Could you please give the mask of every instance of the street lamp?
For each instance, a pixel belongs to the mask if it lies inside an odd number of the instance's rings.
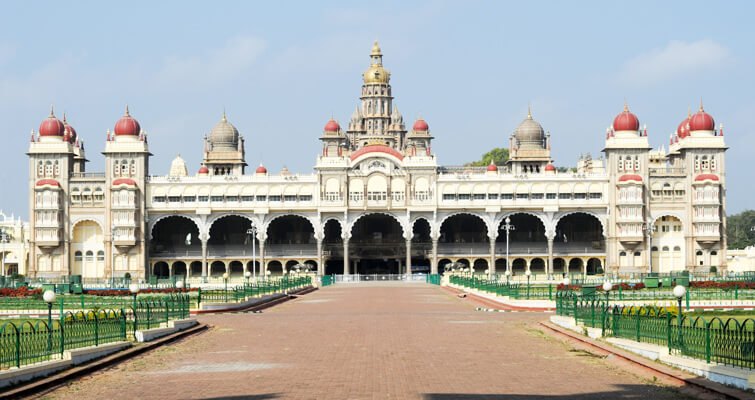
[[[678,329],[679,346],[683,345],[682,344],[682,299],[686,292],[686,288],[681,285],[677,285],[673,290],[673,295],[677,298],[678,302],[678,316],[677,320],[678,324],[677,330]]]
[[[257,232],[256,227],[252,226],[251,228],[246,231],[247,235],[251,235],[252,237],[253,260],[252,267],[253,275],[255,282],[256,280],[256,234]]]
[[[506,233],[506,267],[507,273],[510,269],[509,254],[509,239],[510,231],[514,231],[515,230],[515,226],[511,225],[510,222],[510,217],[506,217],[505,221],[505,225],[501,226],[499,230],[504,230]]]
[[[129,289],[130,293],[132,293],[134,298],[134,302],[133,306],[134,316],[136,316],[137,302],[137,296],[140,290],[140,287],[138,283],[132,283],[129,285]]]
[[[509,284],[509,278],[511,273],[510,272],[508,268],[507,268],[504,273],[506,278],[506,283],[508,287]]]
[[[605,328],[607,323],[608,307],[609,297],[609,293],[612,289],[613,286],[611,282],[607,281],[605,281],[602,286],[603,289],[605,293],[605,297],[606,299],[604,307],[603,320],[603,335],[605,338]]]
[[[229,274],[226,271],[222,276],[224,280],[225,288],[224,293],[225,291],[225,301],[227,304],[228,300],[228,294],[227,290]]]
[[[6,233],[7,231],[5,227],[0,227],[0,242],[2,242],[2,276],[6,276],[5,264],[6,266],[5,251],[5,245],[9,240],[10,236]]]
[[[115,227],[111,227],[111,273],[110,286],[112,289],[115,285],[114,284],[114,269],[115,247],[115,239],[116,229]]]
[[[249,282],[249,279],[251,275],[251,272],[247,270],[246,272],[245,270],[245,274],[244,274],[248,285]]]
[[[642,230],[647,234],[648,238],[648,258],[649,272],[653,272],[652,269],[652,234],[657,231],[657,226],[654,225],[653,226],[649,220],[647,223],[643,224]]]
[[[566,290],[568,290],[568,288],[571,282],[570,278],[568,276],[563,279],[563,284]]]
[[[184,288],[184,284],[183,280],[179,280],[175,283],[175,287],[180,290]]]
[[[527,278],[527,298],[529,301],[530,295],[530,284],[531,270],[529,269],[527,269],[525,273],[525,274]]]
[[[52,290],[46,290],[43,295],[43,299],[48,305],[48,351],[50,351],[52,346],[51,345],[51,333],[52,329],[51,320],[51,315],[52,305],[56,298],[56,293]]]

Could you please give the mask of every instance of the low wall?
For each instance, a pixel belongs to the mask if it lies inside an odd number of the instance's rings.
[[[191,327],[196,325],[199,323],[193,318],[188,318],[190,319],[174,320],[168,322],[168,326],[143,330],[137,330],[135,333],[136,342],[148,342],[156,339]]]

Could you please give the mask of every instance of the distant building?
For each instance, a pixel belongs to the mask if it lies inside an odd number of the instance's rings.
[[[749,246],[743,249],[727,250],[727,267],[729,272],[738,273],[742,272],[755,271],[755,246]]]
[[[28,249],[29,225],[20,219],[13,216],[8,216],[0,210],[0,263],[0,267],[6,276],[10,276],[16,274],[25,274],[27,269],[28,257]]]
[[[511,158],[507,164],[479,167],[439,166],[428,123],[419,117],[408,127],[394,102],[389,72],[384,68],[381,51],[376,41],[362,79],[359,101],[345,129],[331,117],[318,137],[322,143],[313,174],[269,173],[262,164],[247,175],[244,139],[224,115],[204,139],[202,166],[192,175],[181,157],[175,158],[167,175],[150,175],[147,134],[128,112],[105,135],[105,172],[85,172],[86,161],[83,142],[66,120],[60,121],[52,113],[31,136],[29,186],[31,226],[29,275],[78,275],[101,278],[128,272],[133,276],[185,274],[195,276],[241,274],[256,264],[255,273],[284,273],[300,262],[312,264],[319,273],[404,273],[408,270],[435,272],[452,262],[466,263],[480,273],[486,270],[561,274],[565,272],[663,272],[726,267],[724,132],[701,107],[673,129],[668,151],[649,147],[647,131],[625,105],[605,134],[604,157],[581,156],[575,172],[558,172],[551,158],[551,137],[529,112],[508,139]],[[465,131],[440,139],[466,146]],[[515,228],[508,238],[502,227],[508,221]],[[284,156],[285,148],[264,150]]]

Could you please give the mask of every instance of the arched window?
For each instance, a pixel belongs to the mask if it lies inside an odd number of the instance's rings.
[[[703,156],[702,158],[701,169],[703,170],[707,170],[709,169],[708,158],[707,156]]]
[[[711,257],[712,256],[716,256],[717,255],[717,251],[714,250],[710,252]]]
[[[675,246],[673,249],[673,251],[681,251],[681,248],[679,246]]]
[[[619,156],[618,163],[618,169],[619,171],[623,171],[624,169],[623,161],[623,157],[621,156]]]
[[[667,252],[669,251],[669,247],[667,246],[663,246],[662,251]]]
[[[121,176],[128,176],[129,169],[128,166],[128,161],[126,160],[122,160],[121,164]]]
[[[697,257],[698,256],[702,256],[703,254],[703,252],[699,250],[696,252]]]
[[[97,261],[104,261],[105,255],[105,254],[103,250],[99,250],[97,253]]]
[[[637,257],[641,256],[641,253],[640,252],[636,252],[635,251],[634,256]]]
[[[622,257],[626,257],[627,253],[623,251],[619,253],[619,256]]]
[[[76,251],[74,255],[74,261],[78,261],[78,262],[82,261],[83,257],[82,256],[82,252],[80,251]]]
[[[51,161],[47,161],[45,164],[45,176],[48,177],[52,177],[53,175],[53,168],[52,163]]]
[[[655,246],[654,245],[651,249],[651,251],[658,251],[658,248]]]
[[[131,170],[130,172],[131,176],[136,176],[136,169],[135,160],[131,160]]]
[[[94,261],[94,255],[92,251],[87,251],[86,254],[86,261]]]

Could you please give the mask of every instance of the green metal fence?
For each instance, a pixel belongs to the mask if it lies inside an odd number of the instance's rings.
[[[76,313],[68,313],[60,320],[55,319],[50,322],[41,320],[35,322],[25,321],[17,325],[9,321],[0,325],[0,368],[5,369],[62,357],[63,351],[88,346],[94,346],[115,341],[126,340],[126,313],[122,310],[100,310]]]
[[[321,286],[324,287],[331,285],[335,283],[335,277],[332,275],[323,275],[321,278]]]
[[[556,296],[556,310],[559,315],[572,316],[580,325],[598,328],[602,328],[605,336],[619,337],[668,347],[671,353],[701,359],[708,363],[713,362],[755,370],[755,319],[747,318],[742,321],[735,318],[722,319],[717,317],[707,320],[703,317],[692,317],[678,314],[684,310],[651,306],[631,307],[616,306],[606,307],[602,300],[595,298],[586,299],[569,291],[559,291]]]
[[[426,277],[426,282],[435,285],[440,285],[440,275],[438,274],[427,274]]]

